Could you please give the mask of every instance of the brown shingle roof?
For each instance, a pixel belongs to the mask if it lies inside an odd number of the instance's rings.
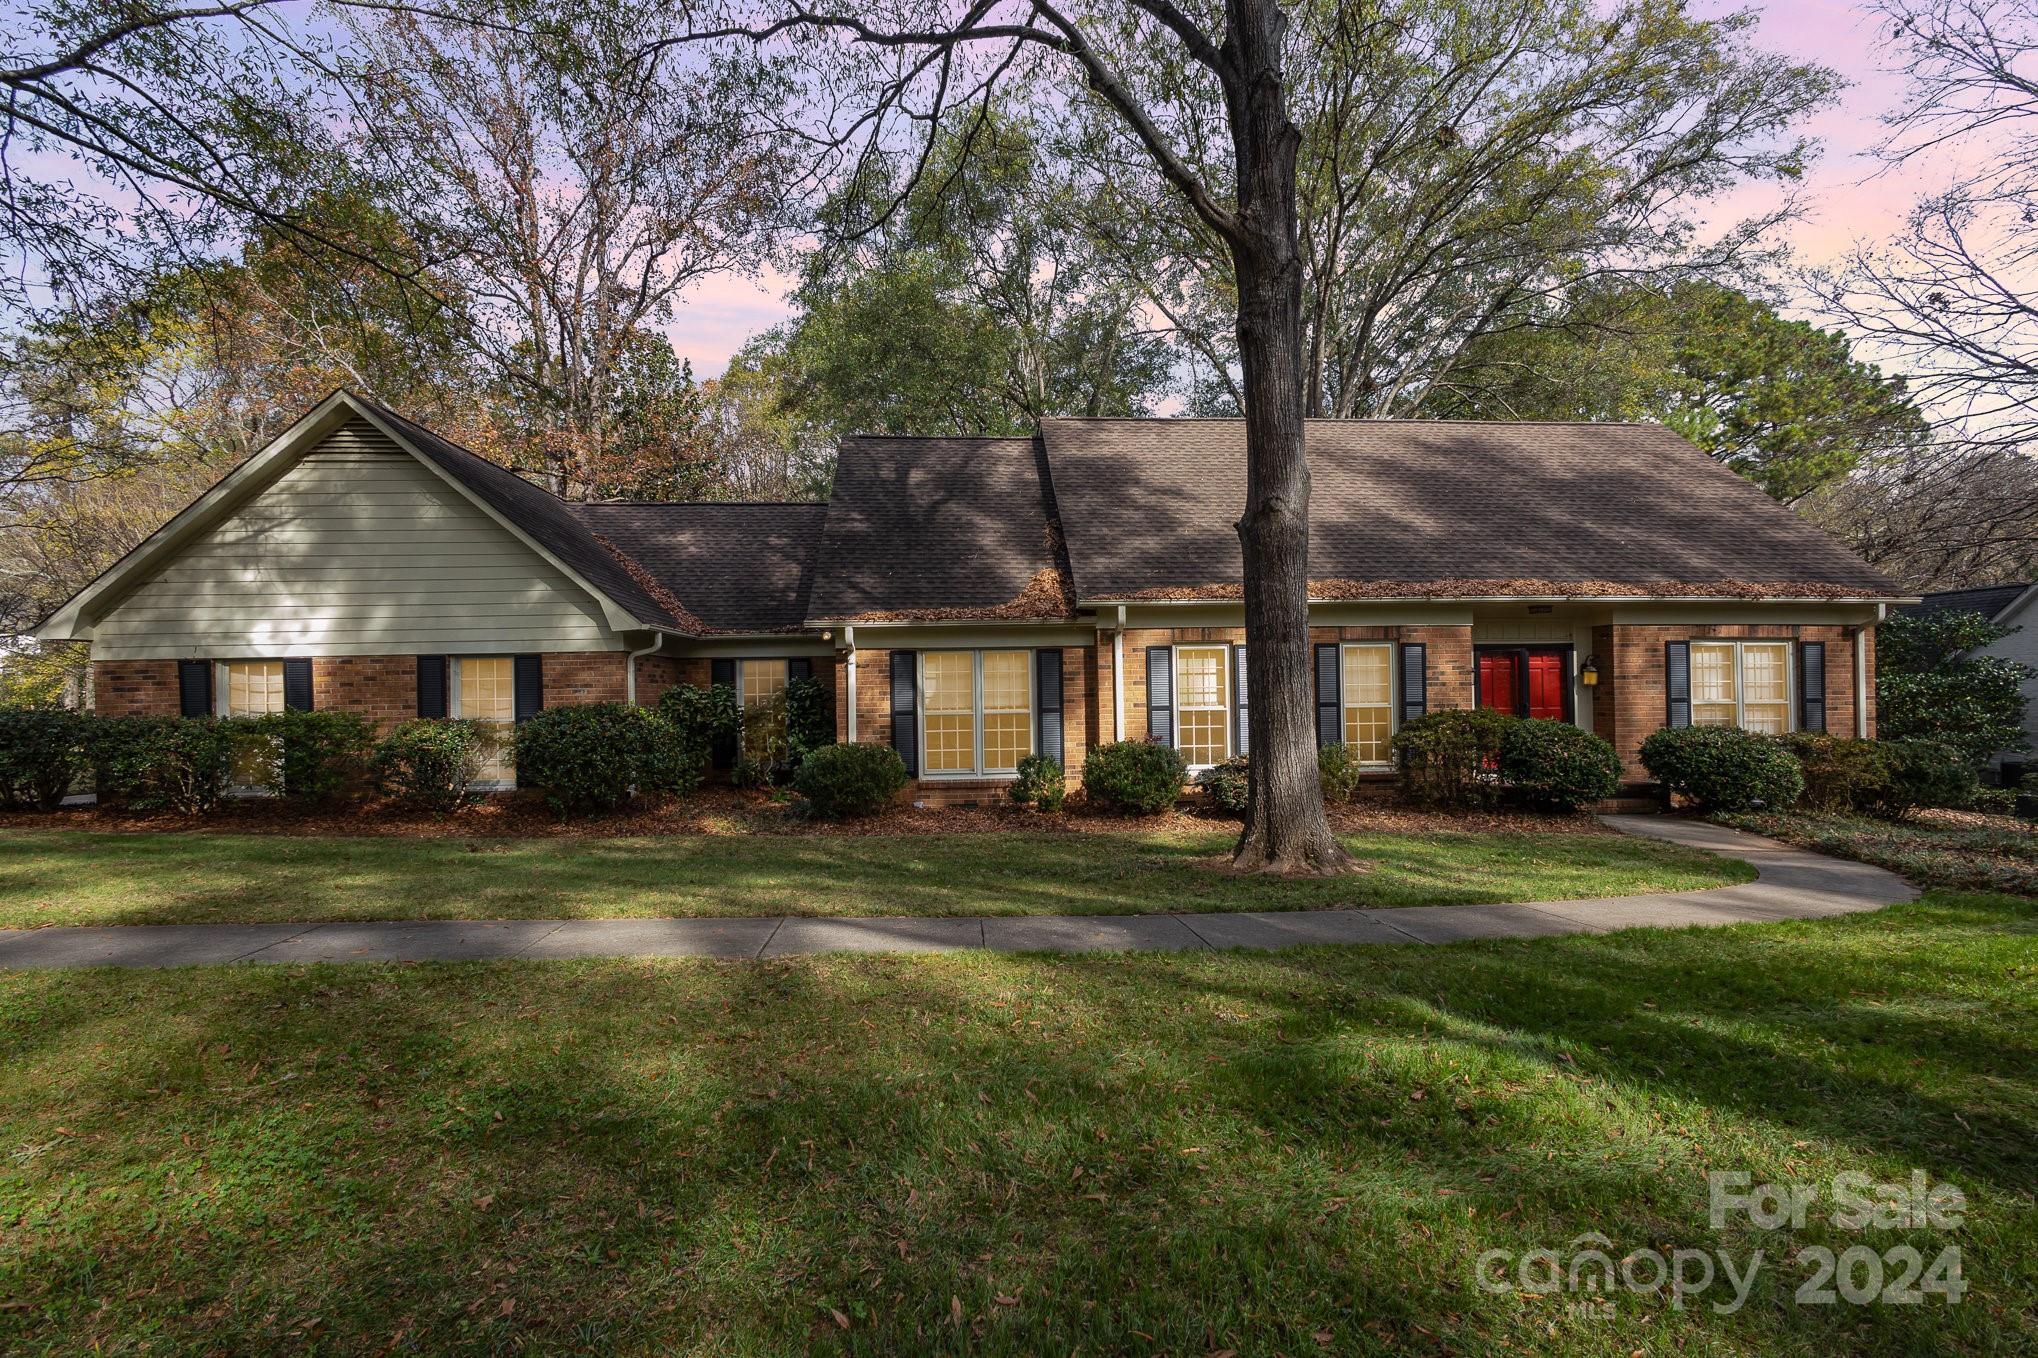
[[[802,503],[590,503],[570,505],[574,517],[641,566],[708,632],[771,633],[800,631],[807,612],[807,590],[827,506]]]
[[[1901,597],[1901,589],[1832,539],[1665,427],[1652,425],[1403,421],[1309,421],[1307,433],[1312,478],[1310,576],[1317,597],[1596,594]],[[1244,425],[1238,420],[1050,419],[1041,433],[1078,599],[1236,597],[1242,576],[1236,523],[1245,495]]]
[[[843,441],[814,574],[808,617],[817,621],[1067,617],[1071,611],[1059,546],[1052,523],[1053,499],[1043,475],[1035,438],[903,438],[859,436]]]

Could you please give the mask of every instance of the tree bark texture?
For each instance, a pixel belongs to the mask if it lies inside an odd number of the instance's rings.
[[[1240,871],[1328,873],[1346,870],[1351,861],[1328,826],[1318,775],[1308,616],[1309,475],[1305,448],[1302,320],[1302,267],[1297,228],[1297,159],[1300,137],[1287,112],[1280,43],[1287,20],[1273,0],[1229,0],[1224,50],[1230,65],[1225,91],[1237,169],[1237,222],[1231,245],[1239,291],[1237,333],[1242,372],[1247,451],[1247,501],[1237,528],[1242,546],[1251,776],[1246,822],[1233,856]]]

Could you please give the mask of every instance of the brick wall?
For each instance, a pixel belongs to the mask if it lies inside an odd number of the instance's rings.
[[[178,662],[174,660],[99,660],[91,663],[95,713],[104,716],[147,715],[152,716],[174,716],[179,714]]]
[[[624,702],[627,696],[626,654],[622,652],[570,652],[566,653],[544,653],[541,657],[544,704],[549,708],[608,702]]]
[[[1666,644],[1671,641],[1720,639],[1818,641],[1826,646],[1826,730],[1846,738],[1856,735],[1852,635],[1849,627],[1756,624],[1603,626],[1594,630],[1593,645],[1602,665],[1602,679],[1594,698],[1594,730],[1615,745],[1630,779],[1645,780],[1648,776],[1639,759],[1640,743],[1667,722]],[[1869,735],[1874,734],[1874,637],[1871,631],[1868,644]]]
[[[313,662],[313,708],[353,712],[370,721],[380,734],[417,715],[417,657],[409,655],[316,658]]]

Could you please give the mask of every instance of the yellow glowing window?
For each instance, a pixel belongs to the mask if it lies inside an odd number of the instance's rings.
[[[988,651],[981,653],[983,732],[982,770],[988,773],[1014,770],[1020,760],[1032,752],[1031,651]]]
[[[258,716],[285,710],[282,661],[252,661],[248,662],[228,662],[225,666],[226,715],[232,717]]]
[[[509,742],[515,716],[513,663],[510,657],[460,657],[456,659],[458,716],[463,719],[486,723],[497,728],[497,739],[485,753],[476,776],[477,781],[507,783],[514,780],[514,767]]]
[[[975,771],[975,657],[973,652],[929,652],[922,655],[921,684],[925,740],[923,766],[929,773],[962,773]]]
[[[742,738],[745,751],[755,756],[763,754],[784,731],[784,711],[774,703],[784,695],[788,680],[788,662],[783,659],[738,661],[740,702],[742,707]]]
[[[1742,702],[1741,725],[1747,729],[1772,734],[1781,734],[1789,729],[1789,646],[1785,643],[1747,644],[1742,645]]]
[[[1692,688],[1692,723],[1697,726],[1739,726],[1759,733],[1780,734],[1790,730],[1790,682],[1791,648],[1788,642],[1696,643],[1691,644]]]
[[[1230,647],[1178,647],[1174,653],[1175,659],[1177,746],[1190,766],[1199,767],[1220,764],[1230,757],[1232,713],[1230,699]]]
[[[1693,643],[1691,647],[1692,723],[1701,726],[1731,726],[1737,724],[1737,685],[1735,669],[1735,647],[1731,644],[1707,644]]]
[[[1391,736],[1391,649],[1387,644],[1349,645],[1342,652],[1342,690],[1344,743],[1351,754],[1363,762],[1382,763],[1388,762]]]

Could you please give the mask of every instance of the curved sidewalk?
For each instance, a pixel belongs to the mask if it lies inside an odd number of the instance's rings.
[[[1553,902],[1285,912],[966,918],[864,918],[755,917],[667,919],[420,921],[71,927],[0,931],[0,968],[157,967],[244,962],[293,963],[653,956],[760,958],[835,952],[899,953],[981,948],[1007,951],[1180,950],[1358,943],[1434,943],[1816,918],[1868,910],[1917,897],[1916,889],[1886,870],[1786,846],[1764,838],[1697,821],[1631,815],[1602,818],[1621,832],[1666,840],[1748,861],[1759,873],[1756,882],[1715,889]]]

